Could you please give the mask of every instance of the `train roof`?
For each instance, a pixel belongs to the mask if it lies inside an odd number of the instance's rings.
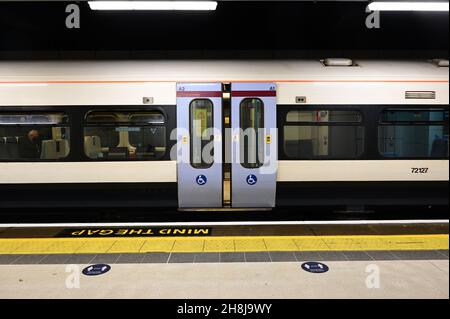
[[[355,60],[355,66],[326,66],[319,60],[245,60],[228,61],[216,60],[197,60],[183,61],[179,60],[151,61],[120,61],[32,61],[28,62],[6,61],[0,62],[0,82],[53,81],[138,81],[161,82],[200,82],[267,81],[276,82],[328,80],[370,80],[427,81],[448,81],[449,75],[448,67],[438,67],[430,61]]]

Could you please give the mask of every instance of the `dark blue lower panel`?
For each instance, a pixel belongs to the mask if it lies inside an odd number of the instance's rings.
[[[449,185],[448,181],[442,182],[304,182],[289,182],[277,184],[277,206],[384,206],[392,206],[396,205],[407,206],[426,205],[449,206],[449,199],[448,195]]]
[[[133,208],[159,207],[164,208],[178,208],[178,202],[177,183],[117,184],[100,184],[58,184],[0,185],[0,208],[57,208],[61,207],[86,208],[92,207]],[[277,207],[316,206],[422,206],[449,206],[448,182],[368,182],[296,183],[277,183]]]
[[[111,207],[115,208],[122,207],[178,207],[177,183],[153,183],[139,184],[135,183],[125,184],[100,184],[57,184],[13,185],[0,185],[0,208],[51,207],[81,207],[85,208],[90,207]]]

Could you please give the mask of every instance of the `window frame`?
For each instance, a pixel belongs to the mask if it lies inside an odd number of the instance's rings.
[[[263,150],[262,151],[264,156],[261,163],[259,156],[257,157],[257,161],[253,167],[251,163],[245,163],[244,159],[246,155],[240,154],[240,163],[243,168],[248,169],[256,169],[261,168],[264,164],[265,158],[265,145],[264,136],[260,141],[258,137],[259,132],[256,132],[257,136],[257,141],[256,145],[258,146],[257,150],[257,154],[259,154],[260,148],[258,147],[262,146]],[[261,116],[262,126],[259,126],[258,129],[265,128],[265,106],[264,102],[261,98],[257,97],[248,97],[241,100],[239,104],[239,127],[242,133],[245,131],[242,126],[243,122],[242,116],[243,110],[243,103],[248,100],[256,100],[260,102],[261,108]],[[239,139],[240,143],[244,143],[243,147],[245,152],[245,141],[241,135]],[[263,145],[258,145],[259,142]]]
[[[367,122],[369,111],[364,106],[354,105],[287,105],[278,105],[278,128],[279,136],[278,140],[279,144],[279,160],[302,161],[335,161],[362,160],[369,159],[368,142],[370,140],[369,136],[370,126]],[[288,126],[295,127],[301,126],[324,127],[359,127],[363,128],[364,132],[362,152],[356,157],[332,158],[328,156],[322,157],[316,157],[309,159],[294,158],[285,153],[285,139],[284,128]],[[349,111],[358,112],[362,119],[358,122],[307,122],[303,121],[293,122],[294,121],[287,122],[287,114],[292,111],[304,111],[308,112],[315,111]],[[370,108],[370,104],[366,106]]]
[[[422,120],[420,121],[383,121],[382,117],[385,112],[390,110],[395,111],[406,111],[404,112],[415,110],[420,111],[441,110],[444,112],[449,112],[449,108],[448,105],[398,105],[396,106],[385,106],[381,107],[378,113],[378,117],[376,119],[376,148],[379,159],[388,160],[449,160],[449,157],[391,157],[383,155],[380,149],[380,128],[389,126],[393,127],[398,126],[412,127],[417,126],[428,127],[437,126],[441,126],[449,128],[449,122],[444,120],[440,121],[432,121],[426,122]]]
[[[136,162],[140,161],[147,162],[165,160],[171,143],[168,143],[168,135],[167,128],[169,125],[169,118],[166,112],[161,108],[139,108],[134,107],[129,109],[125,107],[112,107],[107,109],[101,108],[96,108],[95,106],[91,106],[88,110],[84,111],[81,129],[81,142],[82,156],[86,161],[101,162],[118,162],[116,161]],[[90,158],[85,152],[84,147],[85,129],[90,127],[98,128],[105,127],[113,128],[115,129],[119,127],[161,127],[165,128],[164,136],[165,146],[165,153],[155,158],[148,159],[138,158]],[[128,114],[136,113],[158,113],[163,116],[164,122],[162,123],[150,124],[144,125],[143,123],[123,122],[97,122],[99,123],[92,122],[88,122],[88,116],[93,113],[115,113],[130,113]]]
[[[208,169],[212,167],[215,163],[214,155],[215,149],[215,145],[213,145],[212,153],[213,155],[213,161],[210,163],[203,163],[203,158],[201,163],[193,163],[193,147],[192,138],[194,130],[193,129],[193,120],[192,116],[193,106],[194,102],[199,101],[206,101],[210,103],[211,107],[211,128],[214,128],[214,123],[215,107],[214,103],[211,99],[202,97],[203,98],[196,98],[191,100],[189,104],[189,158],[189,162],[192,168],[201,170],[202,169]],[[214,137],[211,137],[211,140],[207,143],[214,142]],[[203,145],[201,148],[201,153],[203,153]]]
[[[27,127],[40,128],[38,127],[52,128],[57,127],[69,129],[69,137],[67,140],[69,144],[69,150],[66,157],[58,159],[25,158],[14,158],[8,159],[4,158],[0,158],[0,162],[6,163],[37,162],[35,163],[44,162],[67,162],[71,161],[73,150],[73,117],[70,111],[56,107],[45,106],[39,107],[22,106],[20,107],[2,107],[0,114],[5,114],[18,115],[16,114],[32,115],[61,114],[65,116],[67,120],[67,122],[52,124],[4,124],[0,123],[0,127]]]

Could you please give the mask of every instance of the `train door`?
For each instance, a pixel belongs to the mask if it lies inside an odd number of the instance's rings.
[[[231,83],[231,117],[232,135],[231,196],[232,207],[239,208],[270,208],[275,206],[277,167],[278,152],[277,147],[276,88],[275,83]]]
[[[222,83],[178,83],[177,88],[177,153],[178,195],[180,208],[217,208],[223,206],[223,187],[222,132]]]

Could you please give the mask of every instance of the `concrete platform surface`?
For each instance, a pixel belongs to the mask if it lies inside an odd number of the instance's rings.
[[[340,261],[326,262],[331,271],[323,274],[314,274],[303,271],[299,262],[272,263],[256,263],[142,264],[113,264],[111,270],[105,274],[91,277],[80,274],[85,265],[48,264],[44,265],[0,265],[0,299],[16,298],[79,298],[83,299],[104,298],[206,298],[229,298],[252,299],[268,298],[279,299],[316,298],[322,299],[333,298],[351,299],[356,298],[436,298],[449,299],[449,260],[406,260],[384,261]]]

